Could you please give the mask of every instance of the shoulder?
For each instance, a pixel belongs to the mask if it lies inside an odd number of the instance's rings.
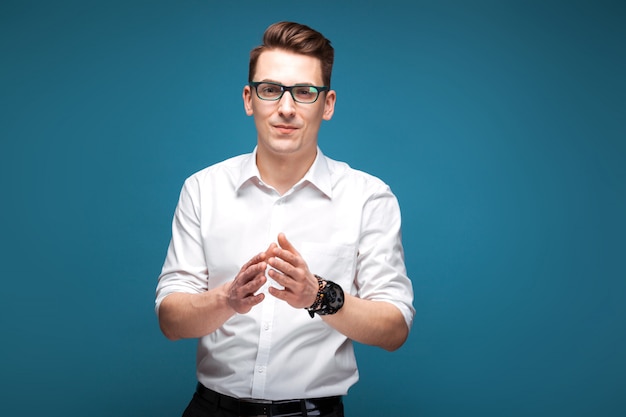
[[[325,156],[326,161],[329,171],[334,189],[339,188],[343,189],[347,188],[366,193],[371,194],[390,192],[390,187],[381,179],[367,172],[353,168],[345,162],[335,160]]]
[[[192,174],[187,180],[192,179],[198,180],[213,176],[236,174],[238,175],[244,163],[250,158],[252,154],[243,154],[241,155],[235,156],[208,166]]]
[[[201,188],[202,186],[216,182],[223,182],[232,183],[237,181],[241,174],[242,168],[252,155],[252,153],[235,156],[211,165],[192,174],[185,181],[185,187],[198,186]]]

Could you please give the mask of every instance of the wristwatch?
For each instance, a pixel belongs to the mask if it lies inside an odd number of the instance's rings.
[[[344,292],[340,285],[328,280],[326,280],[319,276],[315,275],[318,281],[318,293],[315,301],[311,306],[306,309],[308,312],[311,318],[313,318],[315,313],[319,315],[331,315],[336,313],[343,307],[344,301]]]

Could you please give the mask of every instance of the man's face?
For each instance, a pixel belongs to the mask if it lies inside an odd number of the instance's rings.
[[[321,92],[316,102],[309,104],[295,102],[287,90],[278,101],[261,100],[251,86],[245,86],[243,92],[244,106],[247,114],[254,116],[258,137],[259,151],[276,155],[300,157],[315,155],[316,151],[318,133],[322,120],[330,120],[333,114],[336,96],[334,91]],[[253,81],[267,81],[289,86],[300,84],[323,86],[320,59],[277,49],[262,52],[258,59]]]

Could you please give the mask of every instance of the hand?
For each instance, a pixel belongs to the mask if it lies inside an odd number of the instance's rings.
[[[265,271],[267,267],[265,260],[267,257],[266,251],[258,254],[248,261],[240,270],[228,289],[228,305],[235,311],[240,314],[248,313],[252,307],[262,302],[265,297],[263,293],[254,295],[265,283],[267,279],[265,275]]]
[[[310,272],[306,263],[299,253],[287,239],[283,233],[278,234],[278,245],[274,244],[270,245],[266,253],[268,257],[267,262],[273,269],[269,269],[268,275],[285,288],[282,290],[269,286],[269,290],[270,294],[285,301],[294,308],[306,308],[311,306],[315,301],[318,291],[319,286],[317,278]]]

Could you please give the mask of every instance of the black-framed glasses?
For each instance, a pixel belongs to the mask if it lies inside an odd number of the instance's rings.
[[[250,82],[249,86],[255,88],[257,96],[262,100],[273,101],[277,101],[281,99],[285,91],[289,91],[294,101],[300,103],[311,104],[316,102],[321,92],[330,90],[330,87],[326,86],[299,85],[289,86],[285,86],[281,84],[272,82]]]

